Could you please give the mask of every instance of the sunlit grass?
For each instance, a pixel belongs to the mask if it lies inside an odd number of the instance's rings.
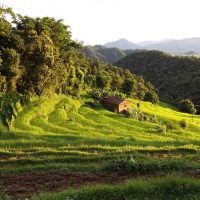
[[[132,100],[134,109],[138,109],[136,103],[140,103],[140,108],[148,117],[157,116],[158,123],[145,122],[128,118],[123,115],[116,114],[105,109],[98,103],[93,107],[88,106],[84,101],[92,101],[83,95],[83,100],[79,101],[63,95],[55,95],[50,98],[43,97],[39,99],[35,99],[20,112],[15,120],[12,121],[10,132],[2,130],[0,134],[0,173],[16,173],[27,172],[52,171],[95,172],[105,170],[109,162],[122,158],[126,159],[130,154],[134,159],[136,164],[148,170],[159,167],[169,169],[169,173],[185,173],[181,170],[183,165],[185,170],[195,170],[199,168],[200,140],[200,116],[182,113],[173,107],[166,104],[154,105],[150,103]],[[156,127],[159,123],[172,123],[173,128],[165,133],[158,132]],[[186,119],[189,125],[187,128],[181,128],[179,123],[182,119]]]

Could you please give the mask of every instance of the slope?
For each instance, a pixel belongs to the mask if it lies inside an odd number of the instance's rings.
[[[199,94],[200,92],[198,85],[200,84],[199,80],[200,70],[200,59],[195,57],[191,57],[171,56],[165,53],[157,51],[143,51],[137,52],[129,55],[115,64],[118,66],[129,69],[134,73],[138,75],[142,75],[146,81],[150,81],[159,91],[159,95],[162,101],[173,103],[179,103],[182,99],[191,98],[197,106],[200,102]]]
[[[63,95],[55,95],[50,98],[42,98],[34,100],[19,113],[16,119],[12,121],[12,126],[10,132],[1,132],[0,149],[1,158],[0,163],[0,175],[3,191],[17,198],[28,197],[37,192],[49,190],[61,190],[69,186],[80,185],[74,180],[78,180],[83,183],[100,183],[106,181],[111,183],[122,182],[126,179],[136,176],[159,176],[163,173],[176,173],[184,175],[185,173],[193,175],[199,169],[198,158],[199,154],[200,134],[198,133],[200,128],[200,117],[182,113],[177,111],[165,104],[159,106],[155,106],[150,103],[132,100],[134,109],[138,108],[136,103],[140,103],[140,108],[149,118],[153,115],[157,116],[158,123],[145,122],[134,119],[126,118],[125,116],[116,114],[104,109],[100,104],[96,103],[92,106],[87,103],[93,101],[85,95],[79,101]],[[157,128],[160,123],[165,124],[171,128],[166,133],[159,132]],[[186,119],[189,127],[185,128],[181,128],[179,124],[182,119]],[[130,164],[127,156],[134,157],[134,163]],[[58,180],[63,184],[58,184]]]
[[[94,45],[96,46],[84,46],[83,48],[83,52],[86,56],[86,57],[90,58],[94,58],[104,62],[111,63],[117,62],[119,60],[123,58],[127,55],[134,52],[134,50],[123,50],[116,48],[108,48],[104,46],[98,45]]]

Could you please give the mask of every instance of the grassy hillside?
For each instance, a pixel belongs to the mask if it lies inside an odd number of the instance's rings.
[[[42,98],[33,100],[29,105],[25,106],[23,110],[19,112],[16,119],[12,121],[10,132],[1,131],[0,139],[0,189],[5,193],[16,198],[21,199],[43,191],[54,191],[63,190],[69,187],[76,187],[86,184],[103,184],[107,183],[112,184],[120,183],[122,186],[112,186],[110,193],[114,194],[117,188],[122,192],[115,199],[121,199],[121,194],[126,199],[132,199],[135,193],[136,189],[131,190],[132,185],[142,191],[142,183],[138,185],[139,179],[135,180],[129,184],[124,185],[124,181],[131,178],[144,178],[144,184],[151,185],[153,180],[155,188],[145,192],[143,198],[139,193],[135,196],[141,199],[147,197],[150,193],[155,200],[154,190],[159,184],[161,189],[166,188],[160,194],[163,199],[169,196],[167,191],[170,190],[163,182],[168,181],[168,185],[177,185],[177,190],[172,195],[173,197],[177,195],[186,199],[187,195],[194,197],[200,195],[195,188],[199,188],[199,182],[194,183],[191,179],[194,177],[199,178],[200,133],[200,116],[193,116],[189,114],[180,113],[172,107],[165,104],[156,106],[146,102],[140,102],[140,108],[145,114],[149,118],[154,115],[157,117],[158,123],[144,122],[134,119],[126,118],[125,116],[116,114],[104,109],[100,104],[96,103],[92,105],[87,103],[93,101],[86,95],[82,96],[82,100],[77,100],[61,95],[55,95],[50,98]],[[54,196],[45,194],[46,199],[66,199],[67,194],[72,194],[68,199],[84,199],[84,190],[79,189],[80,194],[79,198],[75,196],[76,191],[68,191],[61,193],[55,193]],[[101,191],[104,186],[98,186],[96,189],[87,189],[88,197],[93,194],[95,190],[96,199],[107,199]],[[166,125],[168,132],[159,132],[157,127],[162,123]],[[180,121],[184,119],[187,120],[188,127],[184,128],[180,128]],[[164,176],[174,174],[174,178],[168,178],[156,181],[156,177]],[[188,181],[188,193],[182,192],[183,188],[179,188]],[[135,109],[138,101],[132,101]],[[44,199],[44,197],[36,197],[33,199]],[[145,181],[145,177],[149,177],[148,182]]]

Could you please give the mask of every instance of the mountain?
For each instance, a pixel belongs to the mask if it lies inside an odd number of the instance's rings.
[[[146,45],[145,48],[151,50],[157,50],[172,53],[183,53],[191,51],[193,51],[197,53],[200,53],[200,37],[195,37],[197,38],[189,38],[178,40],[171,40],[163,42]]]
[[[174,103],[178,103],[183,99],[190,98],[197,105],[200,113],[200,86],[199,88],[200,82],[200,59],[196,57],[176,56],[172,56],[163,52],[157,51],[139,51],[141,52],[136,52],[125,57],[121,60],[114,64],[117,66],[128,69],[137,75],[142,75],[145,81],[150,81],[159,91],[159,95],[162,101],[174,104]]]
[[[161,44],[167,42],[172,41],[172,39],[164,39],[166,40],[153,41],[149,40],[147,41],[143,41],[139,43],[137,43],[138,45],[143,47],[144,48],[149,46],[150,45]]]
[[[104,62],[111,63],[112,63],[116,62],[124,57],[129,54],[134,52],[134,50],[123,50],[116,48],[108,48],[104,46],[100,45],[95,45],[97,46],[84,46],[83,51],[83,52],[86,56],[87,57],[94,58]]]
[[[125,39],[120,39],[116,41],[107,43],[103,46],[110,48],[118,48],[122,50],[129,49],[136,50],[134,49],[138,49],[157,50],[175,54],[186,54],[184,53],[193,51],[195,55],[196,54],[200,53],[200,37],[196,37],[192,38],[187,38],[179,40],[172,39],[168,39],[157,41],[145,41],[135,44],[137,43],[133,43]]]
[[[119,39],[119,40],[112,42],[107,43],[103,46],[110,48],[111,48],[115,47],[123,50],[128,49],[133,49],[131,50],[139,49],[142,47],[137,44],[131,42],[125,39]]]

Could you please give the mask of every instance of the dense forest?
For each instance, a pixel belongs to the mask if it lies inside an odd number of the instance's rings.
[[[156,51],[141,51],[127,56],[120,61],[115,64],[117,65],[130,70],[134,73],[138,75],[142,75],[146,81],[152,82],[159,91],[159,94],[162,101],[168,102],[173,104],[177,104],[184,99],[190,98],[196,105],[199,111],[200,99],[200,87],[199,89],[200,81],[199,77],[200,75],[200,59],[195,57],[173,56],[167,54],[162,52]]]
[[[33,96],[50,95],[53,93],[60,93],[70,95],[78,98],[82,91],[98,89],[104,91],[121,93],[129,97],[133,97],[137,99],[145,99],[150,100],[154,97],[158,99],[155,89],[150,83],[145,84],[142,77],[134,75],[130,71],[108,64],[104,64],[96,60],[86,58],[82,51],[82,45],[71,38],[70,28],[64,24],[62,20],[57,20],[48,17],[40,18],[32,18],[27,16],[15,15],[10,8],[1,7],[0,10],[0,90],[2,98],[6,94],[19,94],[24,98],[29,99]],[[148,97],[150,93],[150,98],[145,98],[145,94]],[[10,17],[12,21],[8,21]]]

